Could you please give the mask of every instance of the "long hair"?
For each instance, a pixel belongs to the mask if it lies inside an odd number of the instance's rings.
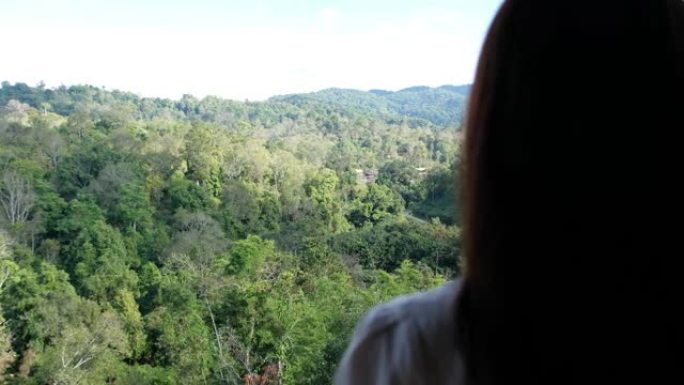
[[[497,14],[483,47],[470,100],[465,133],[465,153],[461,175],[465,274],[458,318],[468,378],[471,384],[553,383],[617,382],[639,379],[652,383],[667,376],[684,363],[667,349],[681,346],[684,269],[682,253],[681,214],[684,142],[678,140],[683,130],[682,0],[578,0],[572,1],[506,0]]]

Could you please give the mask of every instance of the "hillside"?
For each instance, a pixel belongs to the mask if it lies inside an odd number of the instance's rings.
[[[438,88],[420,87],[412,87],[395,92],[380,90],[372,90],[368,92],[340,89],[329,89],[309,94],[300,94],[277,97],[270,99],[274,101],[283,101],[302,107],[321,105],[390,117],[408,117],[429,122],[437,126],[453,126],[460,125],[467,96],[470,90],[470,86],[443,86]]]
[[[431,288],[460,273],[460,236],[455,185],[459,154],[458,121],[468,87],[412,88],[396,92],[336,90],[276,97],[263,102],[240,102],[211,97],[200,99],[187,95],[178,100],[142,98],[132,93],[79,85],[54,89],[3,82],[0,91],[0,383],[19,385],[50,384],[189,385],[255,384],[310,385],[329,384],[356,322],[372,306],[401,294]]]
[[[170,115],[182,118],[199,118],[205,120],[220,120],[221,116],[247,116],[251,119],[263,118],[265,113],[269,118],[278,118],[304,114],[314,110],[329,109],[347,116],[359,115],[377,118],[390,122],[398,122],[408,119],[412,126],[456,127],[461,124],[465,102],[470,88],[469,86],[443,86],[438,88],[420,87],[413,87],[395,92],[378,90],[364,91],[341,89],[329,89],[307,94],[297,94],[273,97],[264,102],[239,102],[210,96],[200,100],[190,95],[186,95],[179,100],[152,98],[142,98],[131,92],[110,91],[90,86],[76,86],[47,89],[43,87],[31,87],[22,83],[11,84],[4,81],[0,92],[0,105],[4,106],[9,100],[14,99],[38,109],[47,102],[53,112],[64,115],[73,113],[76,103],[112,104],[117,103],[131,104],[146,119]]]

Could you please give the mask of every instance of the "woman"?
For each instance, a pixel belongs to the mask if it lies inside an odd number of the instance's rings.
[[[684,353],[682,349],[682,293],[681,220],[681,148],[683,75],[683,3],[679,0],[621,0],[591,1],[507,0],[492,24],[483,49],[471,97],[466,131],[462,192],[465,212],[463,220],[466,267],[464,278],[430,292],[404,297],[373,309],[361,323],[338,369],[336,385],[391,384],[488,384],[683,383]]]

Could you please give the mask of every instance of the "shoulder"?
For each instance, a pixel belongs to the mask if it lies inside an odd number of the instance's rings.
[[[429,326],[436,326],[440,323],[449,323],[454,321],[456,301],[460,287],[460,281],[451,281],[429,291],[416,293],[398,297],[386,303],[377,306],[369,311],[357,327],[355,334],[357,338],[363,338],[389,331],[400,324],[413,324],[418,328]]]
[[[454,371],[459,371],[460,361],[455,335],[455,315],[456,303],[461,281],[452,281],[430,291],[403,296],[371,309],[357,327],[351,343],[338,369],[337,384],[363,384],[440,383],[439,377],[454,379]],[[451,381],[442,383],[459,383]]]

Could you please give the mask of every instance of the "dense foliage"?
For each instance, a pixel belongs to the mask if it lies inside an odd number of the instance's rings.
[[[330,90],[312,94],[276,97],[264,102],[236,102],[213,97],[198,99],[188,95],[178,100],[141,98],[133,94],[85,86],[51,89],[3,82],[0,95],[0,384],[328,384],[357,319],[370,307],[395,295],[433,287],[458,273],[460,249],[457,209],[454,205],[459,126],[467,87],[413,88],[398,92]]]

